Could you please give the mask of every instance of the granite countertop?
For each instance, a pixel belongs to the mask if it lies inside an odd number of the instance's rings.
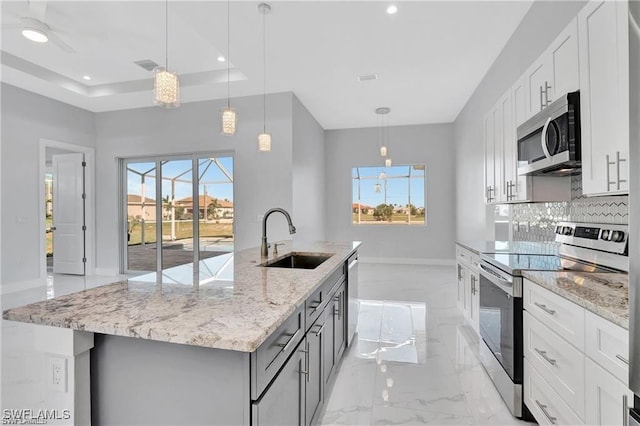
[[[307,243],[287,242],[280,249],[280,258],[291,252],[330,253],[335,254],[314,270],[257,267],[262,261],[259,248],[252,248],[204,260],[199,263],[199,279],[197,284],[193,284],[194,265],[185,265],[165,271],[160,278],[155,273],[107,285],[4,311],[3,318],[10,320],[108,334],[237,351],[252,352],[296,310],[314,290],[321,283],[360,246],[360,242],[337,243],[327,242]]]
[[[477,254],[490,253],[503,253],[526,254],[547,254],[554,255],[558,253],[559,243],[554,242],[520,241],[486,241],[482,240],[470,241],[459,240],[455,243]]]
[[[629,327],[628,275],[624,273],[603,273],[569,272],[523,271],[524,277],[545,288],[626,329]]]

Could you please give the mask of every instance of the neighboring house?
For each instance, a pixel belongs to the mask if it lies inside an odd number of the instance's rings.
[[[372,214],[374,210],[374,207],[369,206],[362,204],[357,203],[353,203],[352,206],[352,212],[356,214],[358,213],[358,209],[360,209],[360,213],[363,214],[367,215],[368,214]]]
[[[226,218],[233,217],[233,203],[228,200],[223,200],[217,199],[208,195],[200,195],[198,198],[198,202],[199,218],[205,218],[208,206],[212,203],[216,202],[218,206],[215,210],[218,217],[225,217],[226,212]],[[194,208],[193,197],[186,197],[175,201],[175,206],[184,208],[186,214],[193,214]]]
[[[143,219],[146,221],[155,221],[156,217],[156,200],[149,198],[145,198],[143,203],[142,197],[140,195],[132,194],[127,194],[127,217],[135,219]]]

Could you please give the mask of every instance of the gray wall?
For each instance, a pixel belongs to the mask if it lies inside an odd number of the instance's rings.
[[[90,112],[2,83],[1,103],[2,117],[1,142],[2,147],[1,180],[2,208],[1,212],[2,230],[1,240],[2,250],[2,274],[1,279],[3,284],[21,281],[27,281],[39,278],[41,267],[39,263],[41,230],[39,224],[39,191],[44,191],[44,181],[40,182],[39,169],[39,151],[40,139],[45,139],[88,147],[94,147],[96,138],[94,114]]]
[[[117,158],[211,151],[234,153],[234,200],[235,246],[239,249],[260,245],[261,222],[257,217],[273,206],[287,209],[296,218],[292,200],[292,93],[268,95],[267,104],[267,131],[272,133],[272,151],[268,153],[259,152],[257,148],[257,136],[263,129],[262,108],[262,96],[256,96],[233,99],[232,105],[239,114],[238,132],[234,137],[220,135],[219,110],[227,103],[223,100],[209,101],[184,104],[179,109],[169,110],[153,107],[96,114],[97,146],[97,191],[99,195],[97,202],[98,244],[98,266],[101,272],[118,270],[118,175]],[[273,215],[269,220],[269,240],[290,239],[284,219]]]
[[[456,183],[456,236],[461,239],[468,240],[492,238],[491,232],[486,225],[490,207],[484,208],[484,155],[482,119],[486,113],[526,70],[529,66],[546,48],[586,3],[582,1],[536,1],[461,112],[454,123]]]
[[[292,166],[293,180],[293,220],[297,230],[296,239],[314,241],[325,239],[325,153],[324,130],[295,95],[293,101],[293,162]]]
[[[353,225],[351,213],[352,195],[351,175],[353,166],[370,166],[382,164],[376,137],[377,128],[330,130],[325,132],[326,152],[326,197],[327,237],[331,240],[359,240],[364,243],[360,252],[363,257],[421,262],[439,262],[454,258],[455,206],[455,168],[453,138],[453,128],[451,124],[434,124],[430,125],[396,126],[389,127],[389,152],[395,165],[426,163],[426,192],[427,226],[394,226]]]

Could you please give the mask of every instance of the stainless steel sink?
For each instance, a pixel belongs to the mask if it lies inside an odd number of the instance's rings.
[[[293,252],[279,259],[269,261],[261,264],[260,266],[265,267],[285,268],[294,269],[314,269],[330,258],[334,254],[316,253],[318,254],[302,253],[297,253]]]

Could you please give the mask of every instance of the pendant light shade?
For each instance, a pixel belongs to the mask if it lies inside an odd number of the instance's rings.
[[[156,67],[154,70],[154,100],[156,105],[166,108],[175,108],[180,106],[180,95],[179,78],[177,73],[169,71],[168,50],[168,0],[165,0],[165,67]]]
[[[387,135],[385,123],[385,117],[390,111],[390,107],[380,107],[375,109],[375,113],[377,114],[378,118],[378,131],[377,129],[378,137],[378,143],[380,147],[380,154],[382,157],[386,157],[388,153],[387,144]]]
[[[392,160],[390,158],[386,158],[388,159],[385,159],[385,167],[391,167],[392,165]]]
[[[271,134],[267,133],[262,133],[258,135],[258,143],[259,151],[266,152],[272,151],[271,150]]]
[[[230,0],[227,0],[227,55],[226,59],[227,65],[227,106],[221,110],[221,128],[222,134],[230,136],[235,135],[237,128],[238,116],[234,109],[231,108],[230,101]]]
[[[382,157],[386,157],[387,153],[387,147],[385,146],[381,146],[380,151],[380,153]]]
[[[263,15],[263,132],[258,135],[258,147],[260,152],[267,152],[271,151],[271,134],[266,132],[266,15],[270,12],[271,8],[269,4],[265,3],[260,3],[258,7],[259,12]]]
[[[224,108],[221,112],[221,116],[222,124],[221,122],[222,133],[225,135],[235,135],[237,128],[237,124],[238,118],[237,114],[233,109],[228,106]]]
[[[167,108],[174,108],[180,106],[179,96],[180,92],[179,83],[179,79],[177,73],[171,72],[163,67],[158,67],[154,69],[154,93],[156,105]]]
[[[381,185],[378,183],[376,183],[374,189],[376,193],[380,193],[381,191]]]

